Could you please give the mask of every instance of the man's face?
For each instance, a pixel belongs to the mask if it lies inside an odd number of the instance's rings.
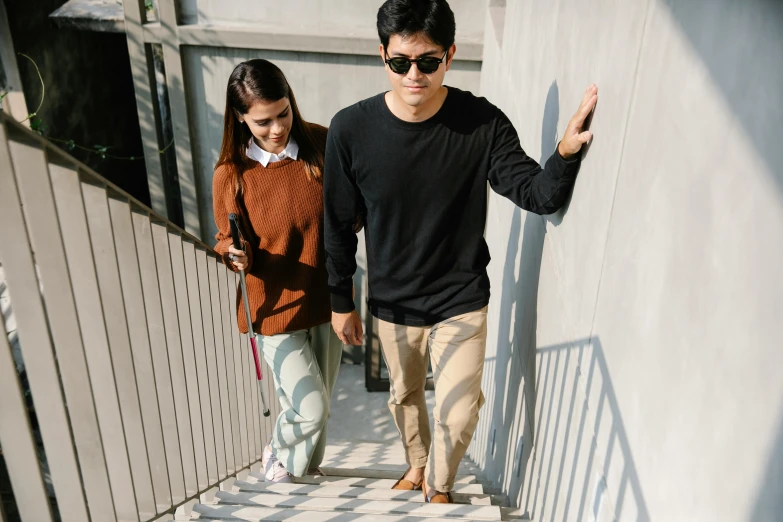
[[[392,88],[397,95],[409,106],[416,107],[426,104],[438,91],[442,85],[446,72],[450,67],[451,60],[456,47],[452,45],[446,58],[436,71],[430,74],[425,74],[419,71],[417,64],[413,63],[406,74],[398,74],[392,71],[388,65],[385,66]],[[438,59],[444,57],[445,51],[441,46],[434,43],[424,34],[419,34],[405,37],[395,34],[390,37],[388,47],[385,51],[381,44],[380,51],[382,59],[401,57],[416,59],[423,57],[432,57]]]

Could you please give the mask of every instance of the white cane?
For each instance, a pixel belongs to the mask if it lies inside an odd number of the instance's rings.
[[[239,270],[240,279],[240,283],[248,328],[248,333],[253,353],[255,365],[258,386],[260,392],[262,413],[266,418],[271,414],[267,406],[268,402],[266,397],[266,393],[262,383],[262,373],[256,341],[253,328],[244,270]],[[242,249],[239,232],[238,221],[238,216],[232,212],[229,216],[231,234],[234,248],[238,250]]]

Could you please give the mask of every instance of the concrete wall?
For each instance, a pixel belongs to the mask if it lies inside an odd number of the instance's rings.
[[[292,0],[285,2],[259,2],[255,0],[234,0],[228,3],[223,0],[189,0],[185,3],[196,4],[190,10],[197,10],[199,23],[216,24],[232,24],[289,25],[310,31],[345,36],[364,36],[377,37],[375,26],[377,10],[384,0]],[[483,39],[484,0],[450,0],[450,5],[455,14],[458,30],[458,39],[480,43]]]
[[[509,2],[491,0],[486,25],[481,92],[510,115],[528,152],[543,161],[550,155],[588,84],[598,83],[600,100],[591,126],[596,138],[587,152],[571,201],[561,213],[545,218],[526,214],[493,193],[486,232],[493,259],[490,268],[493,289],[484,389],[488,399],[470,453],[501,491],[534,520],[774,521],[783,513],[783,344],[783,170],[776,153],[783,133],[783,4],[774,0],[578,0]]]

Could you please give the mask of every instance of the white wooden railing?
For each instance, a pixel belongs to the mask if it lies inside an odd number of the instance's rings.
[[[58,517],[67,522],[147,521],[166,514],[259,460],[280,408],[273,400],[271,418],[262,417],[248,338],[239,334],[236,322],[237,278],[209,247],[154,212],[42,138],[0,112],[0,258],[15,319],[25,379],[21,379],[7,337],[6,327],[0,320],[0,442],[21,520],[40,522]],[[263,367],[268,398],[275,396],[267,366]],[[44,451],[37,451],[33,423],[37,420]],[[44,466],[50,475],[53,495],[47,492],[42,476]],[[24,406],[27,381],[35,411]]]

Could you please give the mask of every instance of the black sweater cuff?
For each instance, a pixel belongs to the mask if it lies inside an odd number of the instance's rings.
[[[558,159],[567,165],[571,165],[572,164],[580,161],[581,157],[581,151],[578,152],[570,156],[570,158],[566,158],[561,155],[559,151],[559,144],[555,151],[555,155],[556,155]]]
[[[334,312],[339,313],[347,313],[352,312],[355,308],[354,302],[350,295],[344,295],[331,292],[331,307]]]
[[[550,161],[554,162],[555,172],[560,172],[559,176],[563,179],[571,180],[575,179],[578,173],[581,160],[581,153],[576,153],[566,160],[560,153],[558,149],[556,149],[554,154],[550,159]]]

